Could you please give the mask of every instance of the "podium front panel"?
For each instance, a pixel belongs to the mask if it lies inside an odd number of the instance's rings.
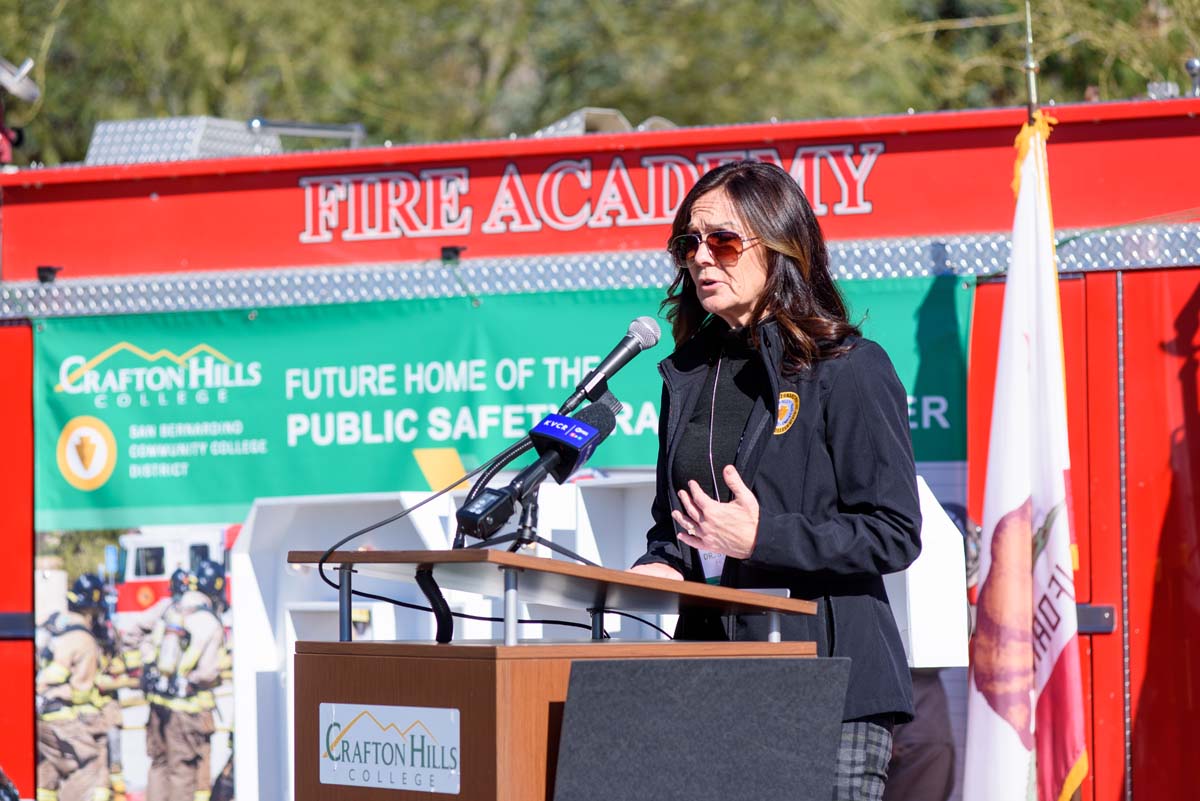
[[[552,797],[559,740],[571,666],[573,661],[599,659],[666,659],[703,657],[760,658],[813,656],[813,643],[611,642],[560,644],[539,642],[507,647],[490,643],[451,645],[388,643],[298,643],[295,661],[296,681],[295,784],[297,801],[406,801],[413,799],[461,798],[476,801],[538,801]],[[363,707],[392,707],[458,711],[458,752],[430,751],[415,759],[407,745],[435,746],[436,726],[427,731],[417,715],[402,711],[394,721],[381,714],[365,714]],[[321,783],[321,760],[346,756],[345,769],[355,769],[356,781],[350,785]],[[437,778],[451,762],[458,771],[459,793],[442,793]],[[321,732],[320,705],[338,704],[340,725]],[[352,721],[356,748],[345,745],[350,736],[343,734]],[[427,785],[432,773],[435,787]]]

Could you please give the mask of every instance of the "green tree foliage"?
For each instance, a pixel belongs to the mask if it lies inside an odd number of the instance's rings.
[[[583,106],[617,107],[635,122],[657,114],[684,125],[864,115],[1023,104],[1024,4],[1010,0],[591,0],[415,0],[345,3],[277,0],[1,0],[0,39],[10,62],[32,57],[43,98],[32,105],[9,99],[10,124],[26,126],[29,142],[18,158],[46,163],[82,160],[97,120],[202,114],[241,119],[257,116],[315,122],[363,122],[373,142],[421,142],[525,135]],[[1035,56],[1041,63],[1041,100],[1080,101],[1089,93],[1102,100],[1140,96],[1149,81],[1171,80],[1187,88],[1184,59],[1200,54],[1200,0],[1039,0],[1034,4]]]
[[[68,584],[84,573],[103,573],[106,545],[117,545],[119,536],[125,532],[118,530],[99,530],[97,531],[52,531],[39,533],[36,544],[38,557],[50,557],[56,559],[59,565],[68,575]]]

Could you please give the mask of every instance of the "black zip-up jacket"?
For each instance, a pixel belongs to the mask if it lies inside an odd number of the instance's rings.
[[[735,467],[760,504],[760,517],[754,552],[745,560],[726,558],[721,580],[723,586],[789,588],[793,597],[817,601],[818,614],[783,616],[782,639],[816,642],[820,656],[849,657],[852,661],[843,720],[890,716],[897,724],[913,717],[911,681],[902,644],[885,594],[882,575],[905,569],[919,554],[921,520],[907,414],[907,396],[884,349],[868,339],[853,338],[848,353],[819,362],[794,377],[782,374],[782,343],[774,320],[762,324],[758,354],[769,382],[751,412],[735,457]],[[696,549],[679,544],[670,510],[680,507],[670,468],[685,422],[690,419],[726,325],[714,319],[658,366],[664,382],[660,417],[657,486],[647,552],[636,564],[666,563],[690,580],[705,581]],[[766,640],[766,615],[741,615],[727,619],[703,611],[682,610],[676,633],[678,639]]]

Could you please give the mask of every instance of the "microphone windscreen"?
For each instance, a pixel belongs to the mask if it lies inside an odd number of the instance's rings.
[[[631,322],[627,333],[635,338],[644,350],[657,344],[661,337],[661,330],[656,320],[648,316],[641,316]]]
[[[575,414],[573,418],[591,426],[600,433],[594,442],[598,443],[612,433],[616,425],[616,419],[613,410],[601,403],[592,403],[585,407]]]

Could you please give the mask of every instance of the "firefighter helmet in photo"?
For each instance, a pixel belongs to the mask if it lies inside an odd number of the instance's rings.
[[[223,600],[226,586],[225,569],[218,563],[212,560],[204,559],[195,566],[194,571],[195,589],[215,600]]]
[[[189,588],[190,582],[190,577],[187,571],[183,568],[179,566],[171,575],[169,581],[169,587],[172,598],[177,599]]]
[[[105,591],[103,583],[97,575],[90,573],[84,573],[78,577],[67,594],[68,608],[77,612],[104,608]]]

